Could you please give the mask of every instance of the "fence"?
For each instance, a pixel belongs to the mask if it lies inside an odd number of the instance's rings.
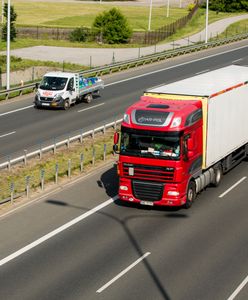
[[[24,195],[28,198],[33,190],[39,190],[43,191],[47,185],[56,184],[63,184],[65,178],[69,179],[73,176],[81,174],[90,167],[94,167],[97,162],[102,161],[106,161],[109,155],[112,154],[113,134],[121,120],[105,125],[81,135],[72,137],[65,141],[61,141],[28,154],[27,152],[21,157],[8,161],[6,165],[7,169],[1,171],[0,184],[0,204],[8,202],[14,203],[14,199]],[[18,162],[23,164],[23,169],[19,164],[18,168],[12,165]],[[53,155],[49,154],[48,151],[52,151]],[[30,160],[31,157],[37,160]],[[72,143],[73,141],[78,143]]]
[[[147,31],[144,33],[134,33],[134,34],[131,40],[132,43],[137,43],[147,45],[157,44],[159,42],[174,34],[177,30],[185,26],[190,19],[191,21],[191,19],[196,12],[199,7],[197,2],[196,4],[193,8],[189,13],[188,15],[181,18],[170,24],[163,26],[156,30],[152,31]]]

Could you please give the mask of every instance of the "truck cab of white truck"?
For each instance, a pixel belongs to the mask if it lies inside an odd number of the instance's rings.
[[[93,93],[98,93],[100,89],[103,89],[103,81],[97,77],[85,78],[78,73],[60,72],[49,72],[44,75],[41,81],[37,86],[37,90],[34,103],[36,108],[45,107],[62,108],[66,110],[72,105],[76,103],[77,101],[85,99],[85,101],[89,103],[93,97]]]

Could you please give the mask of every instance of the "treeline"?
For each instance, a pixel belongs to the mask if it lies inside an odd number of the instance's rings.
[[[213,10],[217,12],[237,12],[248,11],[248,0],[209,0],[209,9]],[[206,5],[207,4],[202,5],[205,7]]]

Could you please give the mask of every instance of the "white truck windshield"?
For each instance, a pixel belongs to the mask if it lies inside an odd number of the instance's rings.
[[[122,132],[120,148],[120,153],[123,155],[127,155],[145,157],[150,157],[175,160],[178,160],[180,156],[180,138],[176,136],[162,136],[161,134],[157,135],[154,132],[152,135],[151,130],[148,134],[143,132],[138,133],[137,131],[132,133],[131,131],[127,131],[123,130]]]
[[[60,77],[44,76],[40,84],[39,88],[43,90],[63,90],[65,88],[68,78]]]

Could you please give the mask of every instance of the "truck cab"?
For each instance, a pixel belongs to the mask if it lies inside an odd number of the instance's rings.
[[[176,100],[164,100],[143,96],[140,101],[128,108],[125,114],[121,128],[121,133],[118,170],[120,176],[119,189],[119,196],[122,201],[134,202],[146,205],[161,205],[172,206],[191,205],[193,195],[187,195],[187,191],[192,178],[196,177],[201,172],[202,156],[202,106],[201,101],[194,100],[190,101]]]

